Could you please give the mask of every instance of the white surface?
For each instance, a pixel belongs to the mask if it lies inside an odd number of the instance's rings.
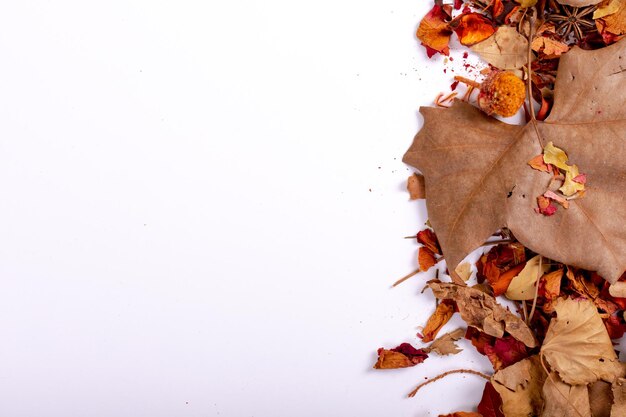
[[[473,376],[452,378],[424,389],[416,399],[405,399],[405,394],[426,377],[461,366],[487,371],[490,363],[463,340],[464,353],[454,358],[433,357],[412,369],[384,372],[370,370],[379,346],[392,347],[405,341],[420,345],[415,335],[434,307],[431,295],[418,293],[429,276],[419,276],[391,291],[388,285],[415,267],[416,244],[401,237],[416,232],[426,219],[422,202],[408,202],[403,186],[410,171],[399,161],[418,128],[417,108],[448,88],[452,74],[443,74],[440,58],[429,61],[412,35],[420,18],[431,7],[429,2],[402,1],[119,1],[38,1],[4,2],[0,19],[0,114],[0,194],[0,414],[4,416],[213,416],[246,417],[314,416],[409,417],[472,409],[479,399],[484,382]]]

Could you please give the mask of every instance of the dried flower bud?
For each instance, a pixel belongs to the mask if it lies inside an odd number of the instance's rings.
[[[482,84],[480,93],[478,97],[478,104],[481,109],[489,115],[496,114],[505,117],[509,117],[515,115],[522,105],[526,96],[524,82],[511,72],[505,71],[493,71]]]

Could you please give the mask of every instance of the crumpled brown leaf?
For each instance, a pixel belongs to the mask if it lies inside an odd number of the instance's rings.
[[[485,115],[479,110],[464,102],[457,102],[449,109],[420,108],[426,122],[402,160],[418,168],[426,177],[428,198],[426,202],[430,220],[439,238],[449,269],[454,269],[466,255],[479,246],[495,231],[506,225],[524,246],[551,259],[597,272],[610,282],[615,282],[626,269],[626,206],[622,200],[626,182],[624,163],[626,159],[626,88],[626,42],[619,42],[605,48],[588,52],[575,47],[561,58],[556,82],[554,107],[546,122],[531,121],[525,126],[508,125]],[[553,216],[538,215],[534,211],[537,196],[544,194],[552,176],[527,167],[527,162],[542,152],[548,141],[565,150],[571,162],[576,164],[587,174],[589,190],[583,198],[571,200],[569,210],[560,210]],[[544,141],[539,140],[537,130]]]
[[[553,373],[546,379],[543,388],[543,394],[545,401],[545,406],[541,417],[567,417],[572,416],[587,417],[591,417],[589,394],[586,385],[569,385],[559,380],[557,375]]]
[[[542,408],[543,401],[541,393],[542,387],[546,376],[537,354],[514,364],[495,373],[491,380],[492,384],[501,397],[503,402],[502,409],[506,417],[526,417],[530,415],[539,415]]]
[[[445,355],[456,354],[462,351],[455,342],[463,337],[465,333],[465,329],[460,328],[450,332],[449,332],[441,336],[434,341],[426,348],[424,350],[429,353],[429,352],[433,351],[441,355]]]
[[[531,348],[538,345],[532,332],[520,318],[503,307],[491,296],[477,289],[450,283],[433,281],[428,284],[436,298],[443,299],[451,299],[455,301],[462,318],[468,324],[492,336],[500,338],[504,336],[505,331],[515,338]]]
[[[555,304],[555,308],[557,316],[551,321],[541,349],[541,353],[552,368],[557,371],[560,377],[565,383],[573,385],[588,384],[600,380],[611,382],[624,375],[624,370],[617,357],[606,329],[594,304],[588,300],[580,300],[564,299]]]

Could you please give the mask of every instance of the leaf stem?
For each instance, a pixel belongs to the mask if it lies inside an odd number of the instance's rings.
[[[414,397],[419,390],[425,386],[429,384],[437,381],[449,375],[454,374],[460,373],[471,374],[479,376],[489,381],[491,377],[487,375],[477,371],[469,369],[456,369],[458,370],[453,370],[445,372],[420,384],[412,391],[408,395],[408,397]]]
[[[392,288],[395,287],[405,281],[414,276],[421,271],[420,270],[418,267],[418,269],[401,278],[395,282],[392,286]]]

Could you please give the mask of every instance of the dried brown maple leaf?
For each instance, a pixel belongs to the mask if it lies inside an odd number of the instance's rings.
[[[543,345],[541,347],[541,353],[553,370],[557,371],[560,378],[565,383],[575,385],[587,384],[602,380],[613,383],[616,379],[624,376],[624,370],[615,353],[611,340],[594,304],[588,300],[561,299],[555,306],[557,316],[551,320]]]
[[[487,116],[467,103],[457,102],[449,109],[420,108],[426,122],[402,160],[419,169],[425,176],[429,218],[441,244],[449,269],[453,270],[467,255],[501,227],[508,227],[522,244],[535,252],[560,262],[596,271],[610,282],[615,282],[626,269],[626,206],[623,202],[623,194],[626,187],[626,105],[626,42],[620,42],[602,49],[587,52],[576,47],[561,58],[555,89],[555,102],[550,116],[543,122],[532,121],[524,126],[509,125]],[[584,198],[571,200],[569,210],[560,210],[551,217],[535,214],[536,196],[544,194],[551,176],[528,167],[527,162],[540,153],[549,141],[566,151],[570,161],[583,169],[587,175],[589,189]]]
[[[517,316],[498,304],[495,298],[477,289],[450,283],[433,281],[428,284],[436,298],[443,299],[451,299],[455,301],[461,316],[466,323],[492,336],[500,338],[504,336],[505,331],[515,338],[531,348],[536,347],[537,343],[532,332],[524,322]]]

